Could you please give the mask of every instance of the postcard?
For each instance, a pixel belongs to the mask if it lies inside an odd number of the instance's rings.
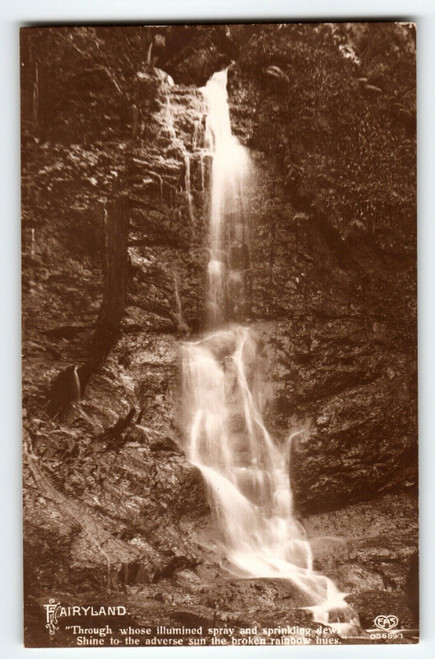
[[[416,257],[416,29],[414,23],[394,22],[27,27],[21,30],[24,597],[24,635],[26,647],[134,647],[271,646],[417,643],[419,638]]]

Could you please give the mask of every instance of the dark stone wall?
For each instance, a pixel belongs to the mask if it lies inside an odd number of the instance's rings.
[[[293,440],[292,477],[297,504],[302,510],[317,510],[371,497],[383,490],[415,486],[417,474],[416,316],[415,59],[415,34],[410,26],[394,24],[304,25],[258,28],[241,51],[237,64],[229,68],[229,85],[234,131],[251,150],[257,169],[251,192],[252,222],[252,294],[250,320],[258,323],[271,353],[271,377],[275,390],[268,418],[280,435],[308,425],[309,429]]]
[[[22,32],[22,173],[24,473],[26,554],[33,565],[25,585],[32,595],[47,587],[115,586],[140,563],[143,582],[199,561],[190,536],[209,514],[205,487],[199,472],[187,462],[178,446],[178,342],[201,326],[203,274],[206,261],[203,213],[205,177],[200,175],[204,109],[199,91],[172,83],[167,74],[149,63],[148,49],[154,34],[150,29],[32,29]],[[47,556],[61,544],[63,569],[54,574]],[[187,167],[190,171],[190,201],[187,187]],[[35,499],[32,494],[36,486],[41,494]]]

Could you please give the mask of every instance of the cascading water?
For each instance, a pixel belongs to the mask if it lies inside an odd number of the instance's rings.
[[[210,254],[207,275],[207,319],[209,327],[214,327],[223,323],[229,306],[242,297],[239,290],[238,295],[234,295],[234,284],[242,281],[240,270],[244,263],[244,248],[248,245],[246,220],[244,210],[244,188],[250,172],[250,162],[246,150],[232,134],[226,90],[227,78],[227,70],[214,74],[202,90],[208,105],[206,128],[207,145],[212,153],[212,163],[210,201],[209,242]],[[228,250],[228,242],[232,248]]]
[[[191,189],[191,176],[190,157],[187,152],[184,157],[185,165],[185,192],[187,200],[189,213],[189,219],[192,224],[194,220],[193,203]]]
[[[240,576],[287,579],[298,593],[301,606],[312,610],[315,620],[330,624],[335,620],[357,623],[356,617],[345,602],[344,596],[330,579],[314,571],[311,548],[304,536],[304,530],[293,514],[288,458],[290,441],[281,445],[276,444],[266,429],[262,416],[264,392],[263,361],[257,337],[249,327],[226,324],[228,309],[236,309],[243,292],[243,269],[246,265],[246,258],[233,258],[234,247],[238,254],[249,252],[249,233],[246,220],[244,190],[250,175],[250,163],[247,151],[232,134],[227,96],[227,70],[214,74],[202,90],[208,105],[206,136],[212,155],[210,198],[209,255],[207,278],[207,320],[210,333],[196,341],[183,344],[183,408],[185,416],[186,442],[185,449],[188,459],[200,469],[207,483],[220,534],[218,545],[225,555],[233,571]],[[240,284],[234,296],[234,281]]]

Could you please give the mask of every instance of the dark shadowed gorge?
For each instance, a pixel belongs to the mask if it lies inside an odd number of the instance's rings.
[[[302,624],[310,618],[279,579],[238,579],[230,573],[224,557],[214,554],[212,515],[202,474],[184,457],[179,344],[205,331],[207,244],[211,158],[205,147],[206,105],[200,89],[214,73],[227,67],[232,132],[249,151],[256,183],[250,190],[250,244],[235,244],[230,257],[244,271],[244,297],[226,313],[255,329],[267,379],[262,416],[278,444],[293,434],[289,464],[296,512],[311,543],[315,568],[334,580],[358,614],[363,629],[371,628],[377,614],[396,615],[402,628],[418,627],[417,578],[416,178],[415,28],[405,23],[330,24],[27,28],[21,32],[22,111],[23,454],[26,638],[32,646],[46,643],[43,604],[53,597],[67,603],[125,604],[135,625],[234,626]]]

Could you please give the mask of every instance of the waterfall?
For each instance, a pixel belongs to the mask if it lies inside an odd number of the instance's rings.
[[[146,60],[148,65],[152,65],[152,56],[153,44],[153,40],[151,40],[147,52],[147,56]]]
[[[201,186],[201,190],[204,191],[205,185],[205,155],[203,151],[201,151],[200,154],[200,172]]]
[[[190,222],[193,224],[194,220],[193,201],[191,189],[191,176],[190,155],[186,152],[184,156],[185,168],[185,192],[188,206],[189,216]]]
[[[165,124],[168,130],[169,135],[172,140],[177,139],[174,123],[172,107],[170,97],[168,92],[166,96],[165,111]]]
[[[80,400],[81,398],[81,387],[80,378],[78,372],[77,366],[74,366],[73,373],[73,399]]]
[[[246,259],[242,256],[248,248],[249,232],[244,196],[252,174],[248,152],[232,134],[227,96],[227,70],[214,74],[202,90],[208,106],[206,129],[207,143],[212,155],[210,190],[207,284],[206,288],[208,333],[197,340],[182,344],[183,390],[183,408],[185,431],[185,450],[187,458],[200,469],[206,481],[219,535],[216,544],[225,556],[232,572],[241,577],[278,578],[287,580],[297,594],[301,606],[311,610],[315,620],[330,624],[337,620],[356,623],[355,615],[344,601],[344,596],[330,579],[314,571],[311,548],[293,511],[289,469],[290,439],[280,445],[274,441],[265,426],[262,415],[264,405],[265,371],[259,338],[251,328],[228,323],[228,311],[234,315],[243,296],[243,285],[234,291],[234,281],[242,282]]]
[[[246,150],[232,134],[226,90],[227,78],[227,69],[213,75],[202,90],[209,109],[206,122],[206,137],[207,145],[212,154],[209,231],[209,244],[210,254],[207,275],[207,313],[209,327],[217,326],[223,322],[228,311],[237,304],[236,298],[240,298],[240,290],[236,296],[231,294],[235,282],[240,282],[242,278],[239,270],[244,261],[243,255],[247,242],[246,238],[247,230],[245,213],[244,190],[250,175],[250,161]]]

